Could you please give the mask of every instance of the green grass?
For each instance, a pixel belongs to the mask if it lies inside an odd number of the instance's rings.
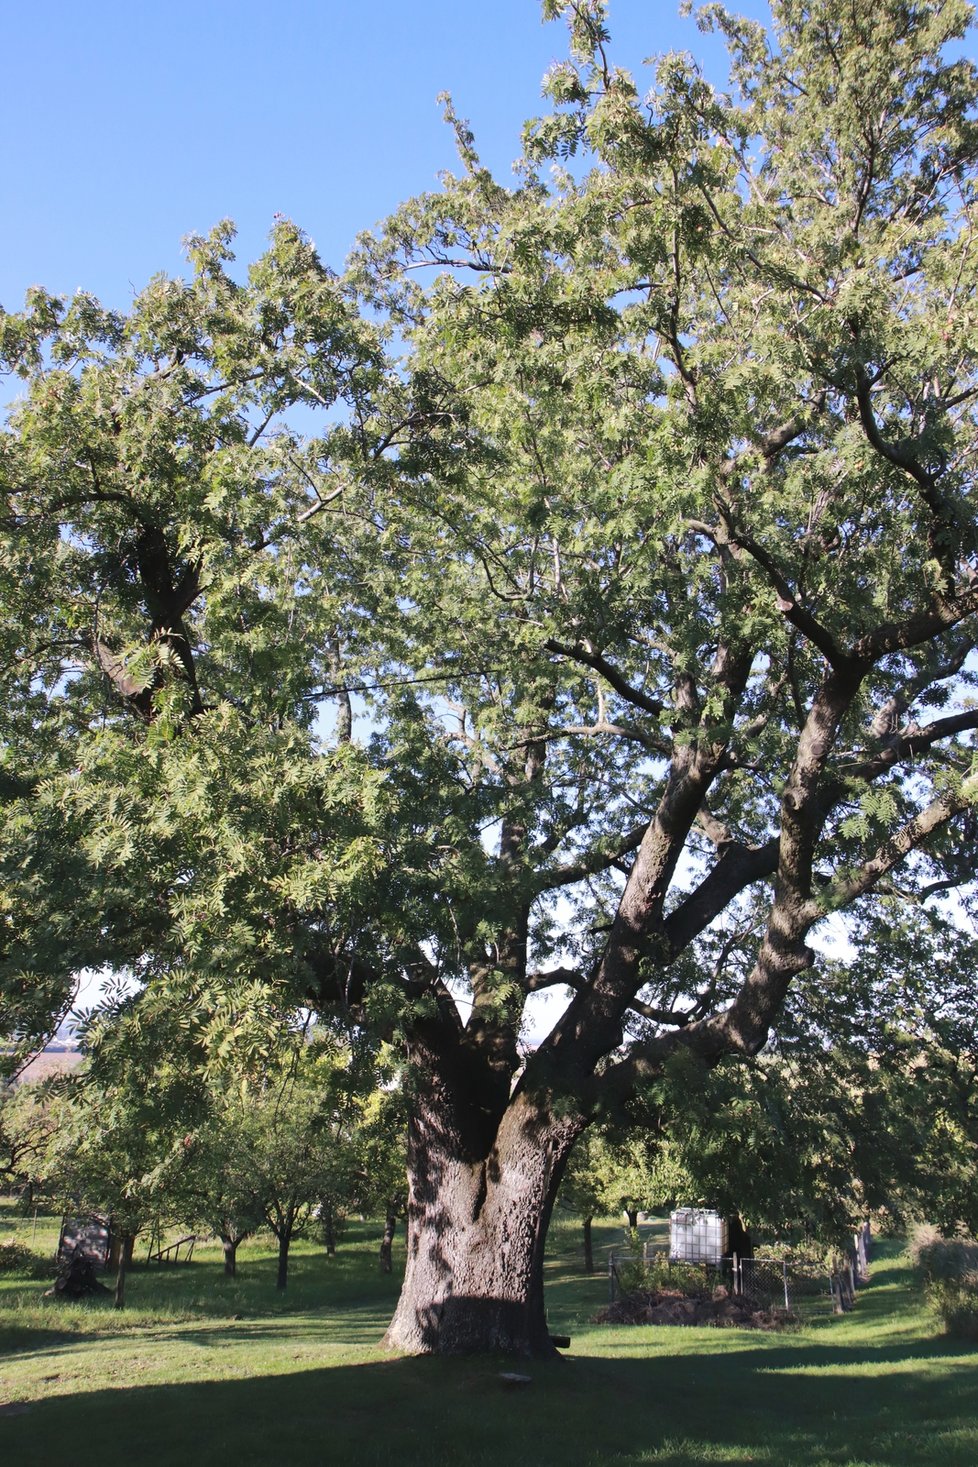
[[[581,1273],[576,1231],[558,1224],[548,1268],[548,1308],[552,1329],[573,1335],[572,1347],[561,1362],[515,1366],[533,1377],[529,1387],[507,1388],[497,1359],[420,1360],[389,1357],[378,1344],[398,1287],[376,1271],[377,1226],[355,1225],[332,1261],[310,1243],[297,1246],[290,1288],[284,1300],[274,1289],[274,1256],[267,1239],[242,1247],[238,1281],[224,1280],[216,1249],[202,1250],[188,1268],[132,1272],[127,1311],[41,1299],[42,1283],[0,1279],[0,1401],[17,1409],[0,1411],[0,1460],[23,1467],[64,1459],[75,1467],[187,1463],[210,1467],[258,1467],[263,1464],[419,1467],[421,1463],[482,1467],[622,1467],[757,1463],[775,1467],[972,1467],[978,1460],[978,1361],[973,1351],[938,1337],[922,1309],[896,1244],[882,1247],[856,1311],[843,1319],[823,1318],[782,1336],[731,1330],[598,1327],[589,1321],[605,1299],[606,1279]],[[616,1234],[609,1226],[596,1240],[606,1246]]]

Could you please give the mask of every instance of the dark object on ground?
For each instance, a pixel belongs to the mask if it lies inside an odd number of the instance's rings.
[[[568,1335],[557,1335],[551,1334],[550,1338],[553,1345],[559,1349],[565,1349],[570,1348],[572,1338]]]
[[[57,1277],[53,1288],[47,1291],[47,1296],[63,1294],[71,1298],[80,1298],[95,1294],[105,1294],[110,1291],[97,1278],[96,1265],[91,1259],[77,1253],[62,1259]]]
[[[719,1288],[711,1294],[684,1295],[676,1291],[639,1291],[623,1296],[595,1315],[595,1322],[617,1324],[706,1325],[773,1330],[786,1328],[796,1322],[793,1316],[782,1310],[752,1310],[739,1299]]]
[[[502,1383],[508,1387],[515,1387],[524,1386],[532,1383],[532,1377],[514,1372],[501,1372],[499,1378]]]
[[[753,1257],[753,1248],[751,1236],[738,1213],[734,1214],[727,1219],[728,1233],[727,1256],[736,1255],[741,1259],[748,1259]]]
[[[59,1241],[58,1254],[59,1260],[64,1261],[74,1256],[79,1256],[89,1260],[98,1267],[103,1268],[108,1264],[111,1238],[107,1219],[98,1214],[83,1218],[64,1217]]]

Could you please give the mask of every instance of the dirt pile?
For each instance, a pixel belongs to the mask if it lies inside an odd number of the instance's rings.
[[[730,1296],[724,1289],[718,1288],[711,1294],[686,1295],[674,1290],[639,1291],[623,1296],[599,1312],[595,1318],[596,1323],[704,1326],[719,1326],[773,1330],[782,1329],[794,1323],[794,1317],[782,1310],[752,1310],[742,1299]]]

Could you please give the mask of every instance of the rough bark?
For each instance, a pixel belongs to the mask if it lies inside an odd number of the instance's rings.
[[[235,1237],[221,1236],[224,1260],[224,1274],[232,1277],[236,1276],[236,1254],[238,1245],[241,1240]]]
[[[592,1229],[592,1217],[588,1216],[583,1219],[583,1243],[585,1272],[590,1275],[594,1273],[594,1263]]]
[[[492,1352],[545,1358],[555,1353],[545,1318],[543,1291],[543,1247],[556,1193],[573,1140],[581,1128],[581,1121],[554,1118],[545,1106],[517,1092],[481,1149],[471,1144],[479,1129],[474,1117],[436,1108],[430,1095],[415,1103],[409,1138],[409,1187],[406,1273],[400,1299],[384,1343],[411,1354]],[[446,1127],[446,1115],[456,1122]]]

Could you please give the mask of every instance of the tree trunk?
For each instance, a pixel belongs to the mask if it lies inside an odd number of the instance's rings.
[[[241,1239],[222,1235],[221,1239],[224,1258],[224,1272],[226,1276],[236,1277],[236,1256],[237,1248]]]
[[[109,1268],[118,1270],[124,1255],[124,1262],[127,1268],[133,1261],[136,1234],[128,1235],[110,1231],[110,1249],[108,1263]]]
[[[380,1271],[385,1274],[390,1274],[392,1270],[392,1248],[397,1226],[397,1213],[389,1210],[386,1214],[384,1231],[379,1252]]]
[[[117,1257],[117,1269],[114,1300],[114,1307],[119,1310],[125,1307],[125,1292],[127,1269],[132,1259],[135,1237],[125,1237],[121,1241]]]
[[[554,1120],[547,1108],[518,1093],[508,1105],[493,1136],[483,1133],[483,1155],[472,1154],[485,1116],[466,1127],[447,1109],[443,1091],[440,1116],[426,1096],[416,1096],[409,1131],[409,1180],[407,1266],[400,1299],[384,1343],[410,1354],[493,1352],[545,1358],[556,1354],[545,1319],[543,1289],[543,1253],[552,1207],[570,1149],[583,1123],[573,1119]]]
[[[277,1277],[276,1282],[277,1289],[283,1291],[287,1288],[289,1252],[291,1241],[291,1229],[283,1231],[279,1236]]]
[[[329,1200],[324,1200],[320,1207],[320,1219],[323,1242],[327,1256],[331,1257],[335,1255],[336,1249],[336,1212],[333,1203]]]
[[[594,1265],[592,1231],[592,1217],[588,1216],[583,1219],[584,1268],[587,1274],[594,1274]]]
[[[627,1225],[629,1230],[633,1232],[638,1229],[638,1210],[634,1209],[626,1208]]]

